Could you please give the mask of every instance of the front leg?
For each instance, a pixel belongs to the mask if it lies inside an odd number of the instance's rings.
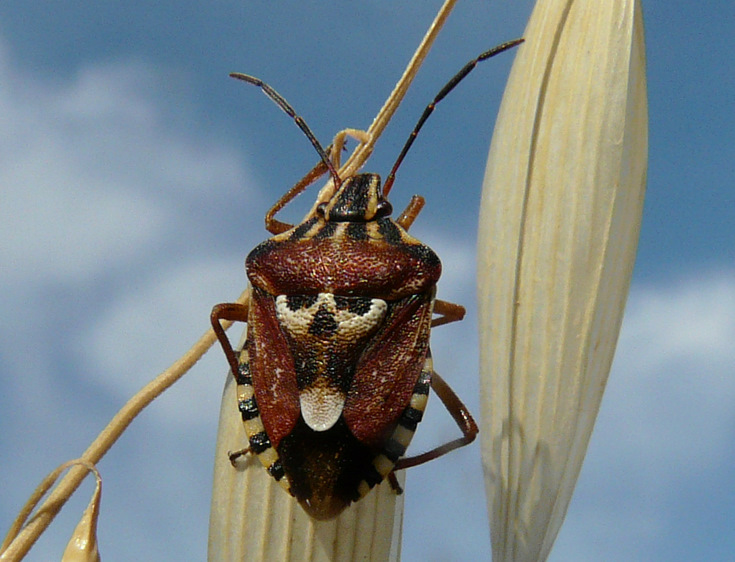
[[[210,316],[212,327],[221,345],[231,370],[232,376],[237,376],[239,365],[238,359],[224,330],[221,323],[222,321],[241,322],[247,322],[249,308],[248,304],[234,303],[223,303],[214,306]]]
[[[265,217],[265,225],[267,230],[272,234],[279,234],[293,228],[291,224],[282,222],[274,218],[277,213],[298,195],[304,191],[307,187],[313,183],[327,171],[327,165],[321,161],[279,199],[271,208],[267,213]]]

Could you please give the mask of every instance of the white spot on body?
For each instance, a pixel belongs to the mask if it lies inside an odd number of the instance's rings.
[[[315,431],[325,431],[333,427],[341,416],[346,397],[334,375],[326,369],[327,364],[338,363],[354,353],[354,349],[363,344],[371,335],[377,331],[387,315],[388,305],[385,300],[360,297],[340,297],[324,291],[315,297],[291,298],[283,294],[275,297],[276,314],[281,328],[293,338],[294,353],[302,359],[296,362],[298,375],[309,381],[308,386],[300,390],[300,403],[302,415],[307,425]],[[300,354],[306,354],[310,357],[318,356],[319,360],[308,362]]]
[[[378,299],[370,299],[370,307],[366,312],[361,314],[343,309],[338,309],[334,295],[330,293],[319,293],[315,301],[311,306],[294,309],[289,307],[287,295],[278,295],[275,300],[276,314],[280,324],[294,337],[307,337],[318,312],[324,310],[331,314],[337,326],[336,332],[330,333],[329,338],[346,341],[353,341],[367,335],[378,327],[385,317],[388,306],[384,300]]]
[[[345,395],[337,390],[329,387],[311,387],[303,390],[300,394],[300,402],[302,415],[307,425],[315,431],[325,431],[331,428],[338,420],[343,410],[345,399]]]
[[[334,315],[338,325],[337,333],[346,336],[352,335],[359,337],[376,328],[382,321],[385,316],[387,309],[387,304],[384,300],[378,299],[371,299],[371,305],[369,310],[362,315],[343,310],[339,311]]]

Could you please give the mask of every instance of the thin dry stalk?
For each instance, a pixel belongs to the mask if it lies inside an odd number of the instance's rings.
[[[340,178],[349,177],[357,173],[369,158],[372,153],[375,144],[394,114],[403,99],[440,31],[445,23],[457,0],[446,0],[438,12],[432,23],[396,85],[366,132],[368,139],[365,143],[360,143],[339,171]],[[334,187],[331,181],[325,185],[317,196],[317,200],[309,214],[314,213],[319,204],[329,199],[334,192]]]
[[[131,398],[113,418],[81,456],[80,460],[95,466],[122,434],[138,414],[156,398],[181,378],[197,362],[216,340],[214,333],[210,328],[189,351]],[[2,561],[19,560],[23,558],[85,478],[89,471],[88,466],[73,466],[46,499],[37,512],[26,525],[8,545],[3,544],[3,549],[0,557]],[[249,302],[249,289],[242,293],[237,302],[244,303]]]

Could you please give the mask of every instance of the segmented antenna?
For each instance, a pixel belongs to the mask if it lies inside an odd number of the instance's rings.
[[[276,91],[266,83],[255,77],[240,73],[230,73],[230,77],[244,81],[257,86],[288,115],[293,118],[296,124],[306,136],[314,147],[327,168],[337,189],[340,187],[341,181],[335,168],[324,149],[319,142],[302,117],[298,115],[290,104]]]
[[[478,63],[494,56],[516,46],[525,40],[521,38],[501,44],[483,53],[476,58],[469,62],[443,87],[433,100],[425,109],[399,155],[384,184],[383,191],[383,196],[386,197],[390,191],[395,180],[395,175],[403,160],[425,122],[434,110],[435,106],[447,95],[475,68]]]

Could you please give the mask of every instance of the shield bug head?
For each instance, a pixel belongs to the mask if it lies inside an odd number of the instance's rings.
[[[472,60],[449,81],[424,111],[382,186],[378,174],[363,173],[341,179],[332,160],[303,120],[275,90],[257,78],[237,73],[232,76],[258,86],[293,119],[319,153],[320,162],[275,204],[266,215],[266,229],[274,235],[254,248],[246,258],[246,270],[252,288],[249,304],[221,304],[214,307],[211,320],[238,386],[238,405],[249,441],[247,452],[256,454],[268,472],[316,519],[331,519],[387,477],[397,486],[391,472],[431,460],[474,440],[478,428],[464,405],[433,368],[429,346],[430,328],[463,318],[465,308],[434,298],[442,266],[436,253],[406,232],[423,207],[423,199],[416,195],[396,221],[390,218],[392,209],[387,197],[398,169],[423,124],[436,106],[479,62],[519,44],[520,40],[501,45]],[[404,456],[425,407],[430,387],[436,392],[460,428],[464,436],[415,457]],[[277,221],[273,215],[327,171],[336,190],[297,226]],[[248,322],[246,344],[235,353],[221,326],[221,320]]]

